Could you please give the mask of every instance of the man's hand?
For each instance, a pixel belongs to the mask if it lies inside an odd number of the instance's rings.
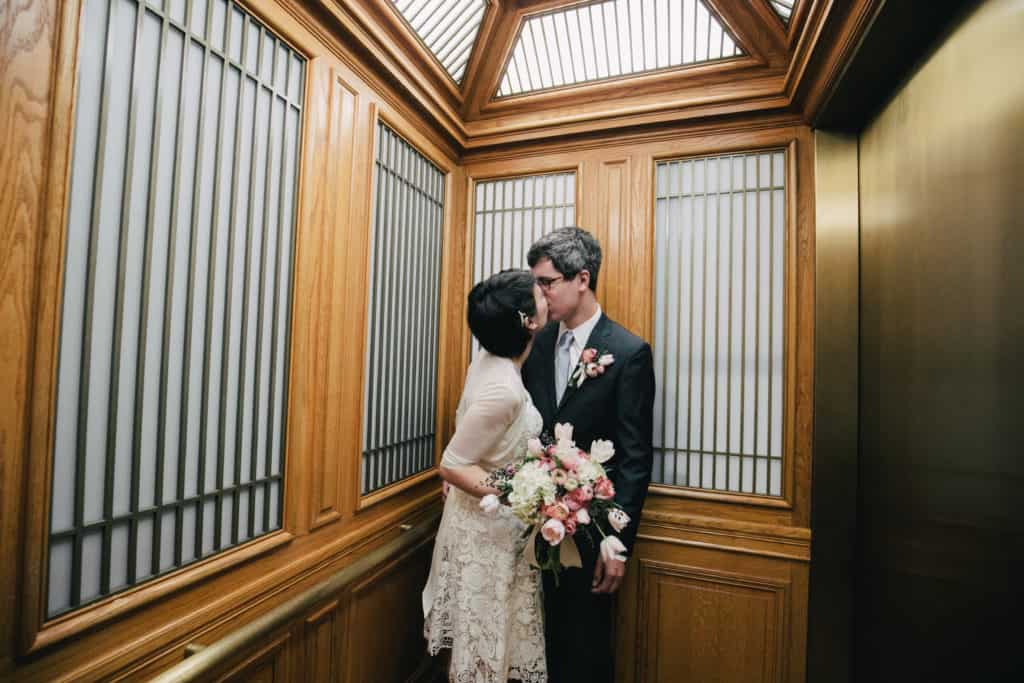
[[[626,563],[622,561],[614,559],[605,559],[599,556],[596,563],[594,575],[592,583],[592,593],[599,594],[614,594],[619,588],[624,578]]]

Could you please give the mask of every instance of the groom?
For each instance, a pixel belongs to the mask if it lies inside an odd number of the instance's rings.
[[[576,445],[588,451],[593,440],[606,439],[614,444],[616,455],[605,464],[616,491],[615,499],[633,520],[618,534],[628,552],[632,549],[652,469],[653,406],[655,385],[650,345],[603,315],[595,294],[602,257],[599,243],[590,233],[577,227],[564,227],[547,234],[532,245],[528,253],[528,263],[547,300],[550,323],[535,338],[532,351],[523,367],[523,380],[544,421],[544,430],[552,434],[555,423],[572,423]],[[602,559],[597,547],[584,541],[578,544],[584,567],[564,569],[558,587],[546,572],[544,580],[546,646],[550,683],[609,682],[614,678],[612,616],[612,597],[622,583],[626,562],[614,558]],[[578,384],[577,366],[586,351],[586,356],[610,354],[615,358],[605,371]]]

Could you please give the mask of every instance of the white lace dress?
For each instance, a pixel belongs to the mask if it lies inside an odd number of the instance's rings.
[[[452,648],[450,680],[460,683],[499,683],[511,679],[532,683],[547,681],[540,579],[522,554],[524,525],[503,506],[495,516],[486,515],[479,507],[479,499],[453,487],[448,495],[436,540],[430,574],[423,593],[424,633],[431,655],[445,648]],[[543,422],[522,383],[519,371],[510,360],[482,352],[470,367],[456,415],[456,432],[442,457],[443,464],[454,467],[475,464],[490,472],[507,464],[523,454],[528,439],[539,434]]]

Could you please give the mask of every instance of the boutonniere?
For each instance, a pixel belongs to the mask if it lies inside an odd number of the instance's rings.
[[[585,348],[581,354],[579,362],[570,376],[569,385],[578,389],[587,378],[596,378],[602,375],[605,371],[607,367],[614,363],[614,356],[609,353],[600,353],[594,348]]]

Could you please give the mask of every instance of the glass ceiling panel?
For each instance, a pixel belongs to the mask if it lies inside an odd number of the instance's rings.
[[[787,26],[795,4],[795,0],[770,0],[770,4],[776,13]]]
[[[745,54],[718,19],[701,0],[607,0],[529,17],[523,23],[498,90],[498,97],[506,96],[735,57]]]
[[[456,83],[460,84],[486,9],[486,0],[390,0],[421,41],[433,54]]]

